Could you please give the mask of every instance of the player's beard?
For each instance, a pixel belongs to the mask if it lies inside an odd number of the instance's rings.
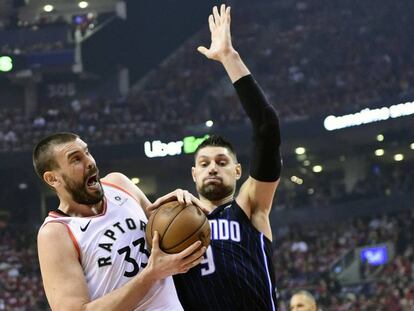
[[[235,186],[230,185],[216,184],[204,184],[197,188],[198,193],[203,197],[211,201],[218,201],[229,196],[233,193],[234,193]]]
[[[103,198],[104,194],[103,190],[102,185],[98,177],[97,176],[97,181],[100,186],[100,190],[93,193],[88,192],[87,187],[87,178],[82,182],[76,182],[67,176],[63,174],[62,177],[65,182],[65,189],[71,194],[72,198],[76,203],[80,204],[89,205],[93,205],[99,203]]]

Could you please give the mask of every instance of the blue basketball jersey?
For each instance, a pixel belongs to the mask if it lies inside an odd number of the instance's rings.
[[[208,215],[211,229],[211,241],[210,246],[207,250],[202,263],[185,274],[174,275],[174,280],[179,298],[185,310],[267,310],[272,311],[276,310],[276,293],[274,269],[272,262],[272,244],[266,237],[255,228],[239,205],[233,201],[220,206]]]

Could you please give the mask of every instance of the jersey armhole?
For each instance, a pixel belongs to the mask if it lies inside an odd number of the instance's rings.
[[[234,202],[237,207],[239,214],[241,214],[244,219],[255,231],[258,235],[263,235],[263,238],[271,245],[273,245],[273,242],[264,235],[263,232],[260,231],[252,224],[251,219],[249,219],[245,212],[237,202],[235,198],[234,201]]]

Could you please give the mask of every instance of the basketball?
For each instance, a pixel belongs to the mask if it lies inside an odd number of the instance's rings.
[[[194,205],[185,206],[177,201],[173,201],[161,205],[150,217],[146,229],[146,238],[151,248],[154,230],[159,233],[159,245],[162,250],[167,253],[178,253],[197,241],[200,240],[203,246],[208,246],[210,242],[210,226],[207,218],[200,208]]]

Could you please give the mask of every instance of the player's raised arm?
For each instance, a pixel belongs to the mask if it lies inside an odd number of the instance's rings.
[[[217,7],[213,7],[213,14],[209,16],[209,25],[211,33],[211,48],[199,47],[198,50],[208,58],[221,62],[234,85],[243,107],[252,123],[253,129],[253,144],[250,159],[250,176],[240,189],[237,201],[250,218],[254,226],[272,240],[269,216],[275,191],[278,185],[281,169],[281,159],[279,147],[281,142],[278,116],[275,110],[268,102],[263,92],[242,60],[239,54],[232,45],[230,29],[230,8],[221,4],[220,12]]]

